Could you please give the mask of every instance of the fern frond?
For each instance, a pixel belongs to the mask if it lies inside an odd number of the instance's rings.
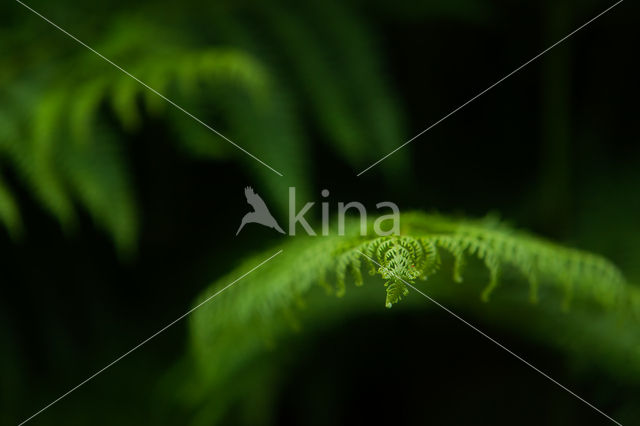
[[[494,312],[515,311],[537,316],[535,322],[523,318],[518,323],[519,331],[528,328],[535,331],[545,323],[558,335],[553,344],[577,357],[577,348],[594,344],[591,334],[607,344],[611,352],[602,356],[611,362],[612,371],[618,371],[615,365],[632,363],[640,379],[640,362],[628,357],[630,344],[640,348],[640,338],[634,331],[640,318],[640,297],[636,288],[626,283],[615,266],[596,255],[564,247],[487,221],[455,220],[443,216],[409,213],[401,216],[401,235],[375,238],[358,236],[358,224],[350,224],[348,236],[298,237],[282,246],[283,254],[249,276],[214,303],[204,306],[194,313],[191,324],[193,353],[206,394],[219,388],[239,371],[242,365],[274,343],[293,332],[299,326],[300,318],[311,327],[374,308],[381,289],[386,291],[385,306],[402,305],[427,309],[432,306],[421,299],[409,300],[410,283],[449,305],[472,310],[486,316]],[[265,254],[246,262],[226,277],[221,279],[203,294],[204,298],[264,259]],[[610,341],[611,330],[620,328],[620,321],[626,323],[627,339]],[[535,284],[546,296],[537,304],[530,303],[527,296]],[[340,301],[326,295],[326,291],[314,292],[314,288],[329,288],[333,283]],[[582,313],[600,309],[597,323],[589,320]],[[493,290],[496,295],[489,306],[478,302],[478,291],[484,301]],[[357,285],[366,284],[361,288],[347,291],[350,274]],[[365,268],[379,277],[362,278],[361,268]],[[486,273],[471,265],[473,257],[486,268]],[[297,301],[301,296],[309,302],[301,309]],[[573,305],[568,315],[566,301],[573,297]],[[497,287],[499,280],[509,280],[509,286]],[[461,281],[464,275],[465,285],[450,285],[451,281]],[[469,269],[461,270],[465,260],[469,260]],[[453,270],[450,280],[442,271]],[[572,336],[571,345],[567,345],[567,332]]]
[[[126,149],[118,139],[117,130],[104,119],[112,108],[116,119],[125,130],[134,131],[145,115],[163,113],[166,102],[137,82],[104,63],[92,53],[77,48],[75,53],[44,77],[39,74],[22,73],[14,76],[15,81],[6,82],[12,89],[7,103],[0,104],[3,117],[6,109],[7,124],[3,122],[0,155],[26,182],[42,205],[67,229],[76,221],[76,204],[86,209],[98,225],[107,230],[121,252],[130,252],[137,238],[137,210],[125,155]],[[270,89],[268,73],[257,59],[243,51],[226,47],[195,48],[176,45],[177,38],[167,36],[167,31],[145,25],[127,25],[125,21],[104,35],[104,43],[95,45],[98,50],[120,62],[138,78],[168,96],[180,96],[179,89],[231,86],[248,94],[254,109],[268,110],[265,100]],[[187,149],[205,141],[211,143],[215,135],[190,137],[188,133],[177,138]],[[142,45],[150,35],[171,40],[160,49],[149,49],[149,45]],[[189,121],[178,114],[172,114],[169,123]],[[297,152],[293,152],[292,157],[305,157]],[[216,139],[215,146],[225,145]],[[197,127],[197,123],[189,122],[190,127]],[[206,152],[225,152],[219,149]]]
[[[34,46],[29,37],[7,30],[1,43],[12,43],[11,51],[20,52],[14,67],[0,70],[2,87],[23,88],[18,100],[12,96],[1,104],[0,154],[30,186],[41,204],[67,228],[75,222],[77,206],[95,213],[72,188],[83,184],[68,181],[71,176],[58,168],[65,162],[66,144],[90,145],[97,137],[95,128],[105,117],[122,139],[141,128],[149,116],[162,116],[167,131],[186,154],[207,159],[237,159],[245,164],[254,177],[264,182],[265,189],[281,211],[285,213],[288,201],[282,187],[288,184],[296,186],[301,198],[309,193],[309,142],[304,124],[316,125],[339,154],[353,164],[382,155],[402,136],[400,113],[382,74],[371,32],[345,4],[313,2],[309,8],[288,4],[237,3],[213,6],[214,12],[206,18],[207,27],[176,31],[169,25],[156,25],[135,16],[144,16],[144,12],[105,16],[100,20],[108,30],[92,35],[90,26],[84,30],[93,47],[135,76],[206,122],[213,116],[215,127],[269,164],[284,172],[285,181],[240,154],[206,130],[179,113],[169,112],[166,101],[89,52],[69,44],[48,42]],[[335,18],[335,29],[327,29],[322,16],[327,13]],[[309,105],[317,122],[309,123],[303,105]],[[176,26],[183,24],[182,17],[175,17]],[[113,214],[121,218],[128,215],[114,210]],[[386,164],[391,165],[404,154],[400,154]],[[283,49],[273,50],[273,44],[281,45]],[[118,221],[103,217],[99,221]]]
[[[441,262],[440,249],[454,254],[452,281],[461,281],[463,272],[459,269],[465,256],[476,256],[489,271],[489,281],[482,293],[483,300],[496,287],[502,271],[511,267],[523,273],[536,273],[536,283],[559,289],[567,288],[566,280],[571,278],[573,294],[579,291],[583,298],[598,301],[607,306],[612,302],[622,302],[621,295],[627,286],[617,268],[602,258],[595,255],[563,247],[528,235],[486,227],[479,222],[447,219],[440,216],[417,214],[403,214],[404,235],[374,238],[364,241],[361,236],[329,237],[310,239],[301,238],[285,246],[285,252],[294,252],[283,257],[286,267],[266,266],[264,271],[256,274],[269,276],[243,285],[246,300],[242,302],[242,315],[248,315],[257,306],[262,306],[257,310],[264,313],[265,309],[272,313],[280,297],[291,301],[294,294],[304,294],[317,281],[325,282],[328,274],[335,272],[337,296],[344,295],[349,271],[358,286],[363,283],[361,271],[363,264],[368,264],[370,271],[379,275],[385,282],[387,297],[385,304],[394,304],[407,294],[408,288],[405,283],[414,285],[417,278],[427,279],[439,272]],[[236,317],[239,311],[224,314]],[[295,259],[290,265],[287,258]]]
[[[402,281],[398,279],[393,279],[390,281],[388,281],[384,284],[386,288],[386,293],[385,306],[390,309],[393,305],[393,304],[397,303],[405,296],[409,295],[409,290],[407,285]]]
[[[507,267],[518,270],[529,283],[531,300],[536,300],[538,287],[543,282],[569,291],[572,282],[581,282],[583,290],[589,291],[604,304],[611,305],[618,301],[618,291],[624,284],[624,278],[618,269],[602,257],[574,249],[562,247],[532,236],[486,220],[468,220],[456,221],[447,219],[441,216],[417,213],[404,216],[405,232],[423,234],[420,240],[433,239],[435,243],[453,254],[456,260],[454,267],[454,281],[462,280],[461,269],[465,254],[473,255],[482,260],[490,273],[490,281],[482,294],[486,301],[497,285],[502,270]]]

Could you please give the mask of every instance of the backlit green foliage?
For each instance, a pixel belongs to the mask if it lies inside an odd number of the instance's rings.
[[[337,264],[339,293],[343,293],[345,270],[354,270],[354,281],[361,284],[360,267],[362,261],[369,263],[371,274],[379,273],[386,281],[387,293],[386,306],[390,307],[409,292],[406,283],[414,284],[416,279],[426,280],[440,268],[442,250],[453,256],[452,279],[456,282],[462,282],[464,266],[468,257],[475,257],[482,261],[489,273],[489,280],[481,295],[485,302],[498,284],[501,271],[506,268],[515,269],[529,284],[531,301],[536,302],[539,284],[541,280],[550,285],[562,287],[565,293],[565,305],[570,299],[575,283],[580,283],[581,291],[610,306],[618,301],[620,288],[624,285],[624,280],[617,268],[601,257],[574,249],[565,248],[526,234],[517,232],[488,218],[480,221],[451,220],[441,216],[410,214],[403,217],[403,235],[377,238],[360,244],[341,254]]]
[[[409,306],[428,309],[433,307],[427,299],[409,297],[412,291],[407,283],[447,303],[478,310],[489,301],[488,313],[515,309],[541,316],[533,324],[522,321],[532,332],[550,321],[561,321],[569,329],[575,328],[575,336],[569,345],[565,338],[556,344],[569,354],[593,342],[588,334],[606,340],[614,328],[637,323],[640,305],[636,288],[627,284],[616,267],[597,255],[561,246],[509,228],[490,217],[482,220],[452,219],[444,216],[412,213],[401,216],[401,236],[363,237],[356,234],[360,226],[353,224],[353,233],[344,237],[298,238],[281,246],[284,252],[239,282],[216,301],[194,312],[192,320],[192,344],[199,377],[204,383],[203,398],[235,376],[241,367],[301,325],[299,319],[306,318],[306,325],[315,327],[349,314],[374,309],[369,295],[380,301],[382,287],[386,289],[385,304],[388,308],[406,298]],[[629,362],[628,343],[640,348],[638,337],[630,330],[629,340],[608,343],[610,352],[597,361],[604,364]],[[202,298],[230,282],[275,252],[271,250],[244,263],[205,292]],[[363,287],[350,297],[346,304],[320,293],[332,293],[339,297],[347,295],[347,281]],[[585,320],[574,323],[574,319],[594,309],[606,314],[598,323]],[[554,342],[553,331],[546,330],[544,338]],[[373,277],[364,279],[365,268]],[[541,293],[545,295],[544,302],[537,302]],[[500,291],[501,282],[506,282],[504,291]],[[640,362],[634,368],[640,375]],[[560,315],[567,315],[565,320],[558,319]]]

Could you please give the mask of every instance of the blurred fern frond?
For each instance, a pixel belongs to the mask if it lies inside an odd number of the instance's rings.
[[[70,226],[75,219],[74,203],[81,205],[92,215],[93,219],[111,235],[119,250],[130,251],[134,245],[137,235],[137,212],[127,150],[119,141],[127,137],[122,131],[135,131],[144,113],[157,114],[165,110],[166,102],[132,79],[120,73],[91,54],[82,51],[52,75],[42,78],[39,71],[10,80],[9,101],[0,103],[0,110],[4,119],[0,153],[29,185],[40,202],[65,226]],[[125,37],[129,42],[133,26],[116,27],[103,49],[109,56],[126,60],[132,73],[161,92],[185,92],[203,90],[206,83],[238,84],[255,97],[257,103],[266,89],[265,73],[256,61],[246,54],[232,49],[213,48],[194,50],[174,48],[159,52],[130,43],[117,43]],[[179,139],[187,149],[202,154],[221,156],[226,153],[218,142],[201,138]],[[3,188],[4,222],[16,223],[15,213],[10,213],[9,188]],[[146,28],[143,34],[158,34]]]
[[[145,16],[146,5],[124,15],[106,10],[99,26],[86,25],[70,31],[128,72],[217,129],[268,164],[284,172],[286,179],[281,179],[178,111],[172,111],[165,100],[60,33],[37,45],[28,31],[6,28],[0,46],[14,58],[0,73],[0,84],[8,89],[0,104],[0,159],[24,181],[41,204],[67,228],[74,224],[78,206],[89,212],[97,224],[108,232],[121,250],[130,250],[136,242],[137,208],[128,147],[123,141],[135,138],[150,122],[150,116],[162,117],[161,128],[188,155],[209,160],[238,160],[257,178],[261,179],[282,212],[286,207],[284,186],[295,184],[303,195],[310,184],[308,127],[318,127],[340,155],[351,165],[372,161],[403,138],[400,114],[379,65],[372,34],[345,5],[335,1],[298,10],[286,1],[273,4],[254,3],[216,4],[198,11],[182,10],[153,25]],[[83,183],[73,182],[80,174],[66,168],[84,161],[82,174],[90,173],[95,156],[85,150],[111,151],[95,175]],[[335,15],[335,25],[328,29],[317,10]],[[44,22],[34,20],[26,27],[57,33]],[[306,106],[311,105],[315,119],[310,120]],[[386,167],[402,162],[401,155]],[[105,182],[106,176],[114,177],[116,183]],[[109,209],[98,209],[96,205],[110,205]]]
[[[16,201],[0,175],[0,220],[6,227],[14,238],[20,234],[22,225],[18,208]]]

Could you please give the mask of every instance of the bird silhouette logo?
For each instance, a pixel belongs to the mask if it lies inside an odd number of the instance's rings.
[[[250,187],[246,187],[244,191],[248,204],[252,206],[254,210],[246,214],[243,218],[236,234],[236,236],[247,223],[257,223],[268,227],[274,229],[283,234],[285,234],[285,232],[278,224],[275,219],[271,214],[265,203],[259,195]]]

